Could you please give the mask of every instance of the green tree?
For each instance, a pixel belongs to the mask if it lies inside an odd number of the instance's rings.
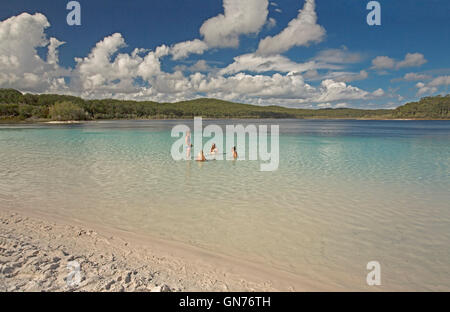
[[[62,121],[75,120],[87,120],[87,115],[83,108],[74,103],[67,101],[63,102],[58,102],[49,108],[49,115],[52,120]]]

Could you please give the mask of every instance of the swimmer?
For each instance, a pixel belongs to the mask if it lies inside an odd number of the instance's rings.
[[[206,159],[204,155],[203,150],[200,152],[199,151],[196,161],[198,161],[202,162],[206,161]]]
[[[235,145],[232,149],[232,154],[234,159],[237,159],[238,157],[237,150],[236,152],[236,147]]]
[[[210,154],[216,154],[218,153],[218,149],[215,144],[216,143],[213,143],[211,148],[210,150]]]
[[[186,158],[189,159],[191,158],[191,150],[192,146],[191,141],[191,135],[189,130],[188,132],[187,130],[185,139],[186,147]]]

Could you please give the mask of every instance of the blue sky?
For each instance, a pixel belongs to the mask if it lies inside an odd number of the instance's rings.
[[[81,26],[69,26],[66,21],[66,1],[30,1],[16,0],[0,4],[0,87],[12,87],[25,92],[40,92],[72,94],[89,98],[118,98],[142,100],[173,101],[208,96],[234,101],[265,105],[273,104],[294,107],[350,107],[379,108],[394,107],[427,95],[447,94],[450,77],[450,2],[445,0],[423,0],[381,1],[381,26],[368,26],[366,22],[368,0],[280,0],[276,1],[258,0],[207,0],[123,1],[109,0],[81,1]]]

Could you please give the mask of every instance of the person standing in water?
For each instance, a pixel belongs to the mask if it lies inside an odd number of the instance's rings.
[[[237,150],[236,152],[236,147],[235,145],[232,149],[232,154],[234,159],[237,159],[238,157]]]
[[[187,130],[185,139],[186,147],[186,158],[189,159],[191,158],[191,146],[192,148],[191,139],[190,131],[188,131]]]
[[[211,154],[213,155],[218,153],[218,149],[215,144],[216,143],[213,143],[211,148],[210,150],[210,154]]]

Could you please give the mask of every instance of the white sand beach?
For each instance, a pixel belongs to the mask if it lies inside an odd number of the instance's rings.
[[[308,283],[289,273],[269,270],[247,263],[212,254],[175,243],[159,241],[101,228],[93,228],[46,217],[6,211],[0,211],[0,291],[223,291],[289,291],[324,290],[311,283]],[[67,266],[72,260],[80,264],[81,282],[76,285],[68,285],[67,279],[71,270]]]

